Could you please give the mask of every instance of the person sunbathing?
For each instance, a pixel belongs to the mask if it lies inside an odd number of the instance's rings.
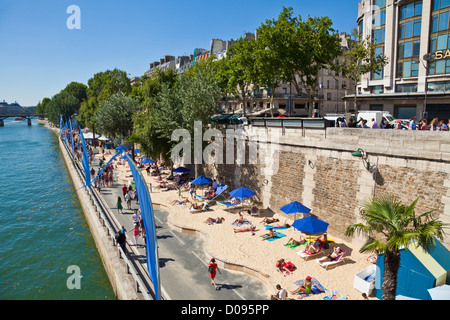
[[[296,290],[292,291],[291,290],[291,294],[302,293],[309,294],[311,293],[312,285],[312,278],[309,276],[308,275],[305,279],[304,283],[297,288]],[[324,292],[322,289],[317,286],[316,286],[319,291]]]
[[[274,228],[269,228],[269,233],[263,235],[260,237],[266,237],[261,240],[265,241],[263,240],[269,240],[267,239],[273,238],[275,237],[277,232],[274,230],[272,229]]]
[[[184,200],[179,200],[177,199],[171,202],[173,203],[171,203],[172,205],[176,204],[180,205],[188,203],[190,203],[190,201],[186,198],[182,199]]]
[[[285,267],[285,260],[283,259],[281,259],[276,262],[276,268],[277,272],[279,272],[285,276],[290,274],[289,269],[288,271]]]
[[[199,203],[198,202],[194,202],[189,209],[199,210],[203,209],[204,204],[203,202]]]
[[[279,219],[275,218],[271,218],[268,217],[264,218],[261,222],[261,223],[265,223],[270,224],[275,222],[279,222]]]
[[[284,224],[279,224],[271,226],[273,228],[289,228],[290,226],[290,225],[286,223],[287,219]]]
[[[300,235],[300,237],[299,241],[296,240],[292,238],[288,239],[290,240],[286,243],[286,247],[288,245],[290,245],[290,247],[294,246],[298,246],[301,245],[307,241],[302,237]]]
[[[319,262],[331,261],[335,261],[338,257],[338,256],[342,254],[344,252],[339,248],[341,247],[335,247],[332,253],[329,254],[325,257],[319,260]]]
[[[214,218],[209,217],[204,223],[210,224],[217,223],[222,223],[222,221],[226,220],[222,217]]]
[[[239,212],[239,216],[235,221],[234,220],[232,224],[234,225],[235,224],[242,224],[244,223],[244,219],[243,215]]]
[[[322,247],[319,242],[320,241],[314,241],[314,242],[310,244],[311,243],[306,244],[306,247],[304,251],[303,252],[310,254],[314,254],[319,253],[322,248]]]
[[[251,231],[256,231],[256,226],[254,225],[250,225],[252,226],[247,226],[239,228],[233,228],[235,233]]]

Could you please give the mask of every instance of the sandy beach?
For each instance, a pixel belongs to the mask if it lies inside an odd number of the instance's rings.
[[[288,294],[288,299],[321,300],[336,290],[350,300],[362,300],[362,293],[353,288],[354,275],[371,265],[367,260],[369,255],[360,253],[359,248],[328,233],[328,237],[335,240],[326,252],[330,253],[336,245],[346,250],[344,262],[330,267],[326,270],[315,261],[316,257],[305,260],[296,253],[304,249],[305,245],[300,246],[292,249],[284,246],[291,238],[298,239],[300,235],[307,236],[299,231],[292,227],[278,231],[287,236],[271,241],[263,241],[261,236],[267,233],[263,220],[266,215],[256,216],[244,215],[245,219],[250,220],[257,228],[256,232],[235,233],[231,223],[237,219],[239,210],[231,212],[213,204],[207,212],[192,213],[188,212],[189,204],[179,205],[170,203],[180,198],[177,190],[163,191],[157,187],[156,177],[150,176],[143,169],[142,174],[147,183],[152,183],[151,197],[153,204],[162,206],[169,214],[169,224],[176,229],[196,230],[204,239],[204,248],[206,252],[220,262],[247,267],[255,275],[266,280],[268,296],[276,292],[275,286],[279,284],[289,292],[297,288],[294,282],[310,276],[318,280],[322,286],[326,289],[325,293],[317,294],[302,298],[299,294]],[[133,180],[128,164],[116,166],[115,176],[119,179],[118,183],[126,183]],[[275,269],[275,262],[280,259],[294,263],[296,269],[288,275],[283,275]],[[292,224],[294,217],[288,219],[277,212],[272,217],[281,220],[273,224]],[[220,224],[206,224],[205,220],[210,217],[215,218],[222,217],[226,219]],[[189,192],[181,192],[181,196],[190,199]],[[111,155],[105,155],[106,160],[110,159]],[[316,258],[324,258],[323,254]],[[368,299],[378,299],[373,296]]]

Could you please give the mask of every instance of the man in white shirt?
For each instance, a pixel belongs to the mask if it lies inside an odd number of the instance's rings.
[[[286,300],[287,294],[286,290],[283,288],[278,284],[277,283],[276,287],[278,290],[277,294],[273,295],[271,295],[270,300]]]

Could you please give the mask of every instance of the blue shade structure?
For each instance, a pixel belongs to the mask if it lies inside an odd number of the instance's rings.
[[[240,187],[230,192],[230,196],[238,199],[242,201],[243,199],[251,197],[255,195],[256,193],[254,191],[244,187]]]
[[[126,153],[126,157],[134,179],[136,190],[139,200],[140,207],[143,219],[146,236],[147,252],[147,266],[149,274],[153,284],[155,296],[157,300],[160,300],[160,284],[159,261],[157,240],[156,231],[156,227],[151,199],[149,191],[144,179],[136,165],[129,155]]]
[[[314,234],[315,233],[325,232],[327,229],[329,224],[326,222],[320,219],[316,218],[312,216],[308,216],[306,217],[301,219],[295,220],[291,227],[293,227],[298,230],[303,232],[310,233]]]

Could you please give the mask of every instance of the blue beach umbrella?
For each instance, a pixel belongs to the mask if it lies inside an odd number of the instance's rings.
[[[140,149],[135,149],[134,152],[136,153],[140,153]]]
[[[255,195],[256,193],[254,191],[244,187],[240,187],[240,188],[234,190],[229,193],[230,195],[231,196],[236,198],[242,201],[243,199],[251,197]]]
[[[190,172],[191,170],[187,168],[183,167],[179,167],[173,170],[174,173],[183,173]]]
[[[127,150],[127,147],[123,146],[119,146],[114,149],[118,150]]]
[[[192,181],[191,184],[198,185],[203,185],[208,184],[212,182],[212,180],[203,176],[199,176],[199,177]]]
[[[315,233],[325,232],[327,229],[329,224],[326,222],[320,219],[316,218],[312,216],[308,216],[306,217],[301,219],[295,220],[291,227],[293,227],[298,230],[303,232],[310,233],[314,234]]]
[[[298,213],[310,213],[311,211],[312,210],[308,208],[297,201],[294,201],[290,203],[283,206],[280,210],[285,213],[287,214]]]

